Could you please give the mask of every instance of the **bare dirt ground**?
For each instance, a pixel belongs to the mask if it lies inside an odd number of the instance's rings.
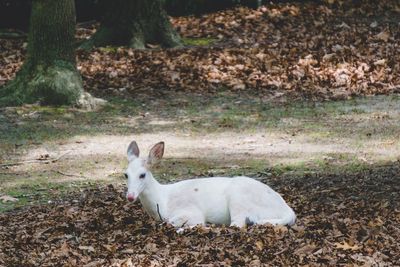
[[[119,133],[103,131],[99,133],[87,135],[80,134],[60,140],[45,141],[38,145],[23,146],[15,156],[9,153],[7,163],[20,162],[24,164],[8,167],[7,172],[18,174],[36,174],[53,172],[55,180],[68,181],[87,179],[115,181],[116,177],[120,176],[126,164],[125,154],[127,145],[132,140],[137,140],[144,156],[151,145],[161,140],[166,142],[166,162],[195,160],[202,162],[216,162],[211,168],[242,168],[250,164],[263,168],[292,165],[299,167],[321,168],[325,165],[340,166],[361,164],[370,165],[382,162],[396,162],[400,156],[400,123],[400,99],[395,96],[380,96],[342,102],[320,103],[320,107],[295,107],[297,114],[292,114],[287,107],[283,110],[279,107],[272,108],[262,116],[256,111],[252,111],[248,114],[242,114],[241,107],[225,103],[236,107],[211,115],[219,118],[205,131],[202,124],[193,126],[193,121],[200,117],[207,123],[207,117],[212,116],[206,111],[193,111],[191,115],[161,114],[155,111],[144,116],[117,116],[111,119],[116,123],[127,124],[130,120],[132,128],[123,133]],[[268,118],[263,118],[279,114],[274,123],[278,127],[270,127],[264,124]],[[52,159],[57,161],[49,164],[42,163]],[[220,121],[231,124],[227,128]],[[253,115],[254,121],[249,120]],[[24,111],[28,114],[32,111]]]

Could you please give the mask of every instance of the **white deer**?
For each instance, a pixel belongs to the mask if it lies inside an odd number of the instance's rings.
[[[208,223],[215,224],[221,224],[242,227],[248,224],[264,224],[269,223],[275,225],[293,225],[296,219],[296,215],[279,194],[266,185],[254,179],[242,176],[233,178],[225,177],[203,178],[186,180],[170,184],[160,184],[152,175],[150,168],[155,162],[161,159],[164,153],[164,142],[160,142],[153,146],[147,159],[139,158],[139,149],[136,142],[132,141],[127,150],[129,164],[125,174],[128,186],[126,197],[131,203],[139,198],[142,205],[148,214],[157,220],[161,220],[170,223],[176,227],[203,225]]]

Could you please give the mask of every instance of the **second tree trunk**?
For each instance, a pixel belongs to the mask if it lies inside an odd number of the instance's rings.
[[[100,27],[90,40],[83,44],[82,48],[90,49],[92,47],[111,45],[127,45],[133,48],[144,49],[146,43],[159,44],[165,47],[176,47],[181,45],[181,40],[178,34],[173,28],[165,11],[162,7],[160,0],[116,0],[114,1],[104,0],[100,2],[104,11],[104,15]]]

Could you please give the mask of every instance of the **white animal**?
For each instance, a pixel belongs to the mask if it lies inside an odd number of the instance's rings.
[[[147,159],[139,158],[139,149],[136,142],[132,141],[127,150],[129,164],[125,174],[127,180],[128,188],[126,197],[130,201],[135,201],[139,198],[144,208],[154,219],[168,222],[177,227],[211,224],[221,224],[242,227],[248,224],[263,224],[268,223],[276,225],[293,225],[296,219],[296,215],[279,194],[266,185],[251,178],[242,176],[230,178],[226,177],[203,178],[186,180],[171,184],[160,184],[152,175],[150,168],[156,161],[162,158],[164,151],[164,142],[160,142],[153,146]]]

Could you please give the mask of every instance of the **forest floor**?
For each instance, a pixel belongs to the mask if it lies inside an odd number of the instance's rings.
[[[400,82],[398,9],[385,9],[386,0],[377,9],[367,5],[354,9],[304,3],[273,5],[254,10],[238,8],[199,17],[174,18],[173,22],[190,46],[182,49],[164,50],[154,46],[148,51],[109,47],[89,52],[78,51],[78,63],[88,92],[107,99],[109,104],[100,111],[85,111],[63,107],[56,108],[28,105],[3,109],[0,116],[0,266],[50,266],[60,264],[67,266],[239,266],[348,265],[385,266],[400,265],[400,195],[400,102],[399,89]],[[191,177],[248,175],[267,183],[281,194],[299,216],[294,227],[253,226],[243,229],[225,227],[195,228],[179,236],[171,227],[156,222],[143,213],[139,203],[129,204],[123,198],[127,146],[134,138],[145,155],[151,145],[162,140],[166,142],[165,159],[153,173],[162,182],[171,182]],[[24,40],[0,40],[0,85],[12,78],[23,61],[25,50]],[[78,29],[78,38],[83,39],[95,30],[95,26]]]

